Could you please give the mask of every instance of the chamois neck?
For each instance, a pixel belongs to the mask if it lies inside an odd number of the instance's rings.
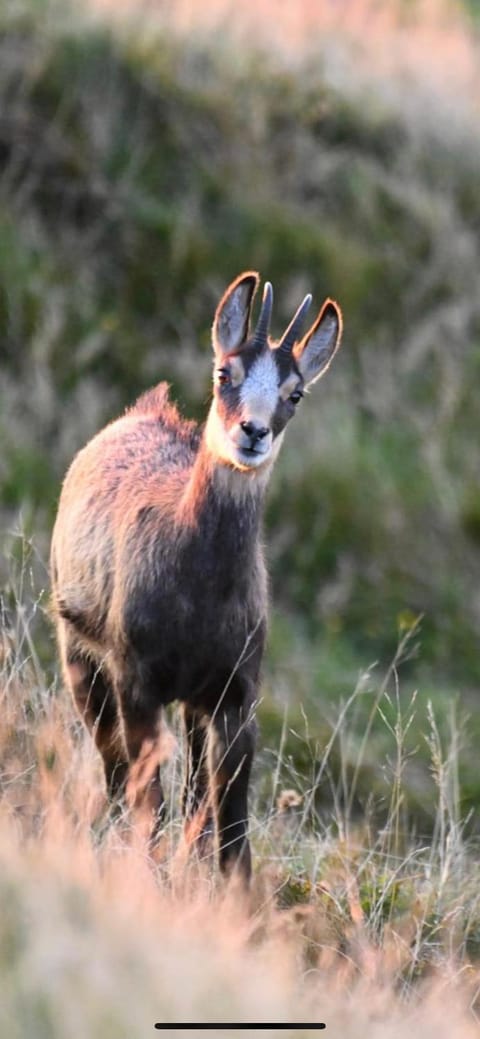
[[[196,458],[179,507],[180,519],[190,525],[197,525],[206,518],[211,521],[227,512],[232,516],[236,510],[244,523],[247,515],[253,527],[258,527],[263,509],[263,503],[272,465],[267,465],[264,470],[241,471],[226,463],[214,455],[208,444],[208,439],[204,429]]]

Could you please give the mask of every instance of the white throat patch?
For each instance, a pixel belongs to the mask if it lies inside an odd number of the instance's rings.
[[[240,397],[243,412],[253,418],[263,421],[265,426],[269,426],[278,402],[279,392],[279,376],[277,366],[269,351],[260,355],[253,363],[241,388]]]

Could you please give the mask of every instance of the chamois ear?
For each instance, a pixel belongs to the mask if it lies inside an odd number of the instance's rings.
[[[334,301],[327,299],[324,303],[314,323],[304,337],[294,348],[294,357],[306,385],[313,384],[328,368],[340,344],[343,325],[341,310]]]
[[[242,347],[249,335],[250,319],[253,299],[260,280],[258,272],[245,272],[235,279],[227,289],[216,310],[212,331],[213,347],[217,355],[222,355],[234,352]]]

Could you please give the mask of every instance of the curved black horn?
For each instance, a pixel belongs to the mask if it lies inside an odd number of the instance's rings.
[[[273,300],[273,290],[270,282],[266,282],[264,288],[262,303],[261,309],[256,327],[253,336],[254,343],[259,346],[265,343],[268,335],[272,308]]]
[[[309,292],[305,297],[296,312],[277,347],[282,353],[290,354],[299,333],[303,319],[310,306],[312,300],[312,296]]]

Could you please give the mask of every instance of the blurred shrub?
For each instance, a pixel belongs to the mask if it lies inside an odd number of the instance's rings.
[[[345,314],[344,347],[327,382],[305,403],[274,477],[267,516],[275,602],[286,616],[295,612],[303,634],[314,645],[321,631],[372,656],[392,650],[402,617],[424,613],[423,656],[437,668],[479,680],[475,631],[480,617],[480,578],[476,392],[480,376],[478,125],[444,114],[440,101],[415,107],[414,85],[405,107],[399,91],[381,94],[355,79],[335,87],[325,71],[321,55],[290,67],[273,56],[182,40],[164,33],[155,37],[79,24],[65,10],[33,2],[7,5],[0,15],[0,421],[0,508],[7,527],[20,508],[44,555],[62,473],[76,449],[104,422],[156,379],[168,377],[183,407],[199,417],[205,413],[210,363],[209,329],[214,305],[228,280],[244,268],[257,267],[276,286],[275,327],[279,333],[302,293],[312,289],[318,305],[327,293],[339,299]]]

